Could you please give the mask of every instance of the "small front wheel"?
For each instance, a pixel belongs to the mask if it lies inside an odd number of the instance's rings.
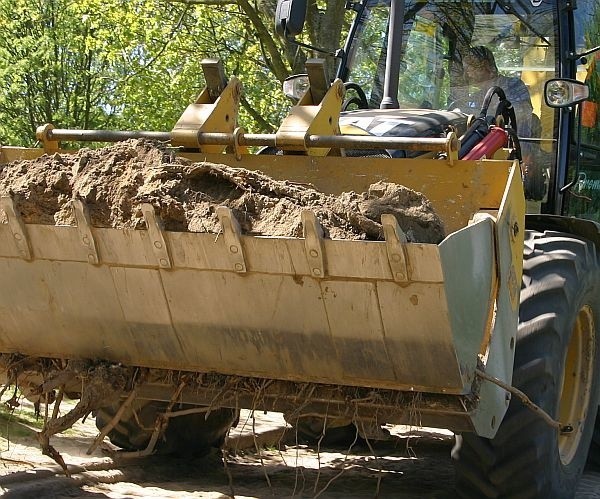
[[[222,445],[229,430],[240,415],[237,410],[226,408],[216,408],[207,413],[195,413],[170,418],[163,437],[159,438],[154,449],[154,453],[188,456],[199,456],[207,454],[211,448],[217,448]],[[137,399],[124,412],[118,424],[107,433],[110,441],[115,445],[127,451],[142,451],[147,448],[155,428],[157,417],[167,409],[168,402],[141,400]],[[109,423],[120,407],[121,403],[116,403],[99,409],[96,414],[96,426],[100,431]],[[195,406],[185,404],[176,406],[173,411],[195,408]]]

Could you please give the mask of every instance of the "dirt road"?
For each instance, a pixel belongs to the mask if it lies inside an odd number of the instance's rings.
[[[66,435],[54,437],[53,442],[68,463],[72,474],[71,478],[64,477],[58,466],[40,453],[32,429],[23,423],[2,421],[2,437],[0,441],[0,489],[5,497],[68,498],[226,498],[284,498],[288,497],[365,498],[373,497],[411,499],[422,498],[452,498],[453,472],[449,454],[454,440],[449,433],[392,427],[393,440],[372,446],[363,444],[354,446],[350,454],[343,448],[318,448],[295,443],[293,432],[283,433],[284,423],[279,414],[258,414],[254,420],[247,411],[228,441],[224,459],[216,453],[203,459],[191,460],[151,458],[137,459],[123,459],[109,453],[107,448],[97,450],[91,455],[85,454],[97,432],[92,421],[78,425]],[[587,473],[576,499],[600,498],[600,473]]]

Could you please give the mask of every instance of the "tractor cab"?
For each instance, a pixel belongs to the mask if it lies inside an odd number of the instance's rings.
[[[456,112],[466,117],[463,124],[472,116],[477,117],[485,106],[486,114],[495,119],[506,110],[497,97],[486,103],[484,99],[489,88],[501,87],[515,112],[515,122],[509,124],[519,143],[529,212],[565,215],[599,221],[600,217],[600,78],[599,52],[593,50],[600,40],[600,9],[596,2],[565,3],[554,0],[520,2],[483,0],[471,2],[364,0],[348,4],[353,19],[345,44],[329,62],[329,68],[346,84],[347,96],[341,122],[374,135],[433,136],[453,127],[460,134],[465,133]],[[578,79],[589,87],[589,96],[584,102],[558,108],[549,106],[544,96],[545,83],[552,78]],[[296,8],[279,10],[278,30],[289,38],[301,32],[303,7],[294,0],[287,0]]]

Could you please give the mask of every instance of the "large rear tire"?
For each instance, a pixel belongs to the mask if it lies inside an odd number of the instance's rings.
[[[467,498],[572,498],[585,464],[593,434],[598,402],[598,385],[599,351],[597,326],[600,322],[600,271],[596,249],[591,242],[565,233],[529,231],[526,236],[519,322],[512,384],[527,394],[529,398],[561,423],[573,425],[573,433],[561,434],[513,397],[506,415],[494,439],[480,438],[472,434],[465,434],[459,458],[456,462],[456,485],[459,496]]]
[[[169,454],[183,456],[199,456],[207,454],[211,448],[219,448],[223,443],[226,435],[239,416],[238,411],[227,408],[219,408],[211,411],[207,418],[205,413],[198,413],[169,418],[169,422],[163,437],[158,439],[154,450],[156,454]],[[141,451],[146,449],[153,433],[157,416],[166,410],[168,404],[164,402],[143,400],[135,400],[125,411],[120,421],[108,434],[110,442],[126,451]],[[105,427],[117,412],[121,404],[117,403],[100,409],[96,412],[96,425],[99,430]],[[190,409],[194,407],[189,405],[177,405],[174,410]]]

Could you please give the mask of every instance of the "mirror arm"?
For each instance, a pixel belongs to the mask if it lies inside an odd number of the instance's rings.
[[[298,46],[324,54],[330,56],[334,57],[339,56],[334,52],[328,51],[324,49],[300,42],[289,36],[285,36],[286,40],[290,43],[294,45]]]
[[[568,55],[568,59],[573,60],[577,60],[600,50],[600,45],[585,51],[581,53],[577,53],[571,52]]]

